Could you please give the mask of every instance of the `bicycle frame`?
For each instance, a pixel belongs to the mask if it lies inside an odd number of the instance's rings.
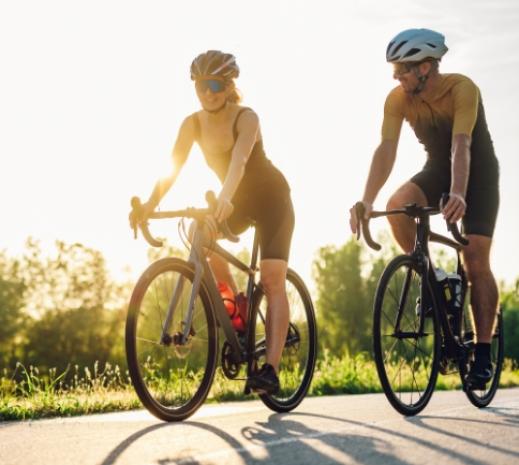
[[[445,306],[442,297],[442,291],[437,281],[429,252],[428,241],[438,242],[455,249],[457,254],[457,271],[461,273],[462,277],[462,282],[465,283],[465,279],[463,269],[460,265],[459,251],[462,246],[448,238],[431,232],[429,215],[422,215],[417,217],[417,231],[414,249],[411,255],[417,262],[420,268],[418,271],[428,279],[421,279],[420,298],[422,303],[426,301],[425,296],[430,297],[433,308],[440,321],[446,349],[446,353],[448,357],[457,359],[464,351],[464,346],[453,332],[451,325],[449,323]],[[421,316],[419,332],[423,334],[424,320],[424,315]],[[466,288],[465,284],[462,285],[462,309],[464,301]],[[398,311],[400,316],[401,310]]]
[[[250,267],[246,265],[216,243],[209,244],[197,220],[194,220],[194,234],[191,243],[191,249],[188,261],[194,268],[194,279],[189,303],[189,307],[183,322],[183,332],[181,337],[180,344],[186,344],[191,328],[195,300],[198,294],[203,278],[207,277],[205,284],[217,320],[224,333],[226,339],[232,348],[235,363],[240,363],[247,360],[247,355],[252,353],[253,347],[244,347],[238,338],[216,285],[216,281],[206,258],[207,254],[206,250],[210,250],[219,255],[235,267],[248,274],[247,292],[248,304],[247,314],[250,323],[252,296],[255,287],[260,284],[255,284],[256,267],[258,256],[258,239],[255,231]],[[172,340],[169,332],[174,313],[185,282],[181,277],[177,284],[169,305],[162,334],[162,341]],[[250,333],[252,325],[248,324],[246,329],[247,341],[251,340]]]

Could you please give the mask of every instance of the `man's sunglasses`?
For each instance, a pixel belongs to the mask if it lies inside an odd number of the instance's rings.
[[[414,69],[417,65],[416,63],[394,63],[393,66],[393,73],[395,77],[398,77],[408,73]]]
[[[216,79],[200,79],[202,80],[197,80],[195,84],[196,88],[199,92],[204,93],[208,90],[212,93],[217,93],[221,92],[225,89],[226,85],[225,81]]]

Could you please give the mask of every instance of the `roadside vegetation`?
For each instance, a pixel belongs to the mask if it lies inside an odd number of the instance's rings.
[[[68,385],[64,381],[69,371],[58,374],[54,369],[45,374],[40,374],[38,369],[33,367],[27,369],[20,365],[16,368],[23,377],[21,381],[15,382],[14,377],[5,371],[0,378],[0,421],[34,419],[61,416],[69,416],[137,409],[142,407],[129,381],[127,373],[122,373],[118,366],[105,365],[102,370],[95,363],[93,369],[73,367],[71,381]],[[345,394],[376,393],[381,391],[374,363],[365,355],[336,357],[328,354],[318,360],[315,375],[309,392],[310,396]],[[243,381],[228,380],[218,368],[208,402],[249,400],[255,397],[243,395]],[[501,378],[501,388],[519,386],[519,369],[513,367],[511,361],[507,360]],[[460,389],[459,377],[454,374],[447,376],[440,376],[437,385],[437,390]]]
[[[37,241],[29,239],[22,257],[11,257],[0,250],[0,421],[75,415],[133,409],[141,407],[128,378],[123,341],[126,308],[133,282],[115,282],[108,274],[102,254],[81,244],[56,243],[55,252],[52,256],[44,256]],[[314,297],[319,329],[319,357],[309,396],[382,392],[371,356],[371,316],[372,300],[380,273],[388,259],[396,252],[388,239],[380,238],[386,245],[386,254],[370,255],[362,245],[352,240],[341,246],[326,246],[317,251],[313,271],[315,293]],[[501,378],[502,387],[519,386],[519,278],[513,285],[501,283],[501,300],[504,313],[506,365]],[[253,398],[243,395],[243,381],[228,381],[219,370],[207,402]],[[437,389],[458,389],[460,385],[458,375],[439,377]],[[151,261],[160,255],[181,255],[182,251],[166,248],[149,253]],[[447,267],[452,264],[452,260],[440,253],[437,260]]]

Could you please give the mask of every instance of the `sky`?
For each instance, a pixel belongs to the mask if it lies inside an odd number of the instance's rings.
[[[50,250],[54,241],[79,242],[102,252],[113,275],[136,278],[148,263],[144,239],[134,240],[127,221],[132,195],[147,199],[156,180],[171,170],[170,153],[181,121],[200,108],[188,72],[193,57],[210,48],[234,53],[242,72],[237,82],[247,104],[259,115],[267,156],[283,171],[291,186],[296,218],[290,265],[310,281],[312,260],[320,246],[344,244],[350,237],[347,210],[361,197],[374,148],[379,144],[384,98],[396,84],[384,56],[388,41],[404,28],[427,27],[444,33],[449,50],[441,64],[441,72],[463,73],[473,79],[481,90],[489,127],[501,168],[501,203],[491,260],[497,278],[511,283],[519,274],[519,249],[516,244],[519,227],[518,136],[519,4],[516,0],[402,1],[225,1],[56,1],[0,2],[0,203],[2,211],[0,247],[13,256],[22,253],[27,236],[41,240],[44,248]],[[218,180],[205,164],[196,146],[176,184],[161,203],[162,210],[204,205],[204,192],[209,189],[218,190]],[[403,127],[395,168],[374,206],[383,209],[391,192],[421,169],[426,155],[407,125]],[[152,231],[179,245],[176,223],[152,224]],[[252,235],[247,232],[232,250],[250,247]],[[383,219],[372,225],[375,232],[389,228]],[[446,232],[441,222],[435,222],[437,232]]]

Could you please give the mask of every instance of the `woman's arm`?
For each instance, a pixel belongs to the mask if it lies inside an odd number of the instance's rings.
[[[172,159],[173,165],[171,173],[157,182],[149,199],[146,205],[147,212],[151,213],[156,207],[174,183],[187,159],[195,138],[195,128],[193,119],[190,115],[183,122],[180,128],[172,153]]]
[[[246,165],[258,136],[259,128],[259,120],[257,115],[252,111],[246,111],[240,116],[237,124],[238,136],[232,151],[231,161],[228,170],[223,186],[218,198],[217,207],[214,216],[219,223],[231,215],[233,208],[231,201],[243,177]]]

